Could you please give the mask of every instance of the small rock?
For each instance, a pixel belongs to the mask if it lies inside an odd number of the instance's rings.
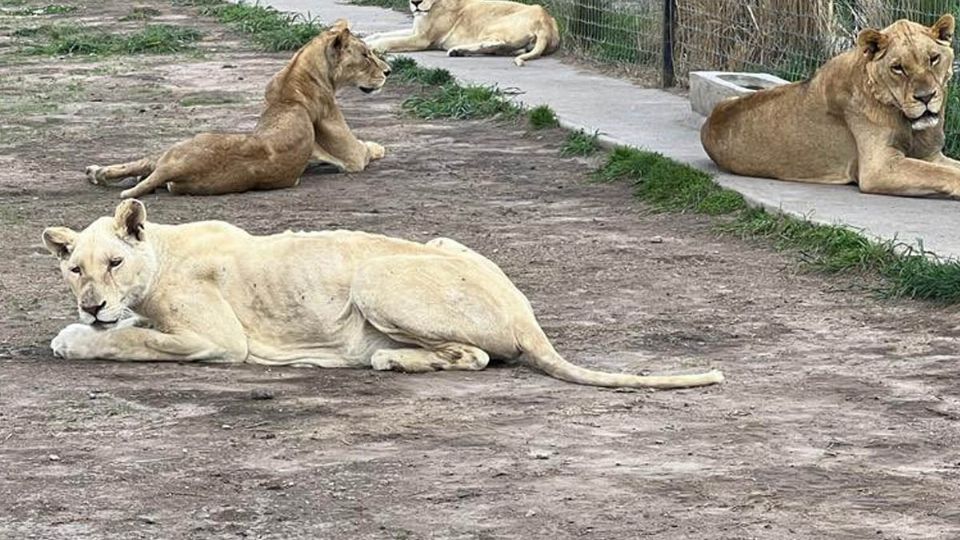
[[[138,515],[136,518],[140,521],[147,524],[158,524],[157,520],[153,517],[148,515]]]
[[[250,392],[250,399],[255,400],[267,400],[274,399],[274,394],[272,391],[264,389],[256,389]]]
[[[220,426],[222,427],[221,428],[225,430],[230,430],[234,428],[230,425],[228,424],[224,424]]]
[[[664,240],[662,236],[657,235],[650,238],[648,239],[649,243],[658,244],[660,244],[664,242]]]
[[[530,517],[534,517],[538,513],[534,510],[530,510],[526,512],[525,517],[530,518]]]
[[[60,461],[60,456],[55,454],[50,454],[47,458],[51,461]]]
[[[550,451],[542,450],[532,450],[529,454],[533,459],[537,459],[544,460],[548,459],[551,455]]]

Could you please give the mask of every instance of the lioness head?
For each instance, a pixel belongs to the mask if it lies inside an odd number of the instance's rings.
[[[434,9],[436,7],[450,7],[457,3],[457,0],[409,0],[409,7],[414,16],[427,13]]]
[[[62,274],[76,297],[80,320],[87,324],[110,325],[130,316],[133,308],[145,297],[157,269],[156,257],[145,237],[144,225],[146,214],[143,204],[131,198],[122,202],[117,208],[114,217],[101,217],[79,233],[65,227],[51,227],[44,230],[42,238],[47,249],[59,258]]]
[[[943,115],[946,89],[953,72],[954,53],[952,48],[955,20],[951,14],[945,14],[931,28],[905,20],[897,21],[883,30],[865,29],[858,36],[858,46],[867,59],[866,68],[869,82],[877,99],[886,104],[896,106],[910,123],[913,130],[923,130],[939,126]]]
[[[369,48],[366,43],[352,33],[349,29],[347,21],[340,19],[328,31],[331,37],[326,50],[327,60],[333,72],[334,79],[338,86],[347,85],[355,86],[365,93],[372,93],[381,89],[391,71],[390,66]]]

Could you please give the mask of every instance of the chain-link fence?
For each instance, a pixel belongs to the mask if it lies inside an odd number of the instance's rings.
[[[763,71],[791,81],[808,77],[829,58],[853,46],[860,29],[881,28],[903,17],[929,26],[945,13],[960,15],[960,0],[522,0],[545,5],[558,20],[564,40],[563,48],[582,57],[648,74],[645,79],[664,86],[685,85],[690,71],[701,70],[739,71]],[[945,153],[960,159],[960,80],[956,80],[949,91],[947,108]]]
[[[685,84],[688,72],[694,70],[723,70],[766,71],[791,80],[806,77],[827,59],[852,45],[859,30],[869,27],[882,27],[902,17],[930,25],[943,13],[960,11],[960,0],[523,0],[529,3],[543,3],[559,21],[564,39],[564,49],[593,60],[657,73],[662,85]]]
[[[627,67],[659,77],[663,59],[664,35],[664,0],[520,0],[525,2],[545,5],[558,22],[563,38],[563,49],[584,58],[607,64]]]

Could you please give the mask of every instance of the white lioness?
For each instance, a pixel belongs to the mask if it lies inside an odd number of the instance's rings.
[[[101,217],[80,233],[60,226],[45,229],[42,241],[59,259],[63,275],[76,297],[82,324],[67,325],[51,343],[55,355],[71,359],[160,360],[312,365],[323,367],[364,367],[411,372],[483,369],[490,357],[512,359],[525,353],[532,365],[557,378],[576,383],[614,387],[691,387],[722,382],[724,376],[718,371],[692,375],[642,376],[596,372],[567,363],[554,349],[538,323],[526,298],[494,263],[453,240],[439,238],[423,244],[360,232],[336,231],[255,236],[224,222],[199,222],[175,226],[147,223],[144,205],[133,199],[121,202],[113,217]]]
[[[555,52],[561,43],[557,23],[544,7],[500,0],[410,0],[409,5],[414,17],[413,29],[377,34],[364,38],[371,48],[385,52],[402,52],[438,49],[448,51],[448,56],[460,56],[484,54],[514,54],[524,51],[513,60],[517,66],[522,66],[527,60]]]

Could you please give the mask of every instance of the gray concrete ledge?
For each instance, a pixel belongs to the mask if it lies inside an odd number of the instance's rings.
[[[704,118],[692,112],[687,99],[661,90],[641,88],[622,80],[597,74],[548,58],[531,61],[521,68],[515,66],[510,57],[451,58],[437,51],[408,54],[424,66],[448,69],[458,80],[466,83],[496,85],[502,89],[517,93],[514,98],[530,106],[549,104],[565,127],[600,133],[605,144],[626,145],[658,152],[713,174],[720,185],[740,192],[751,203],[823,224],[848,226],[876,239],[900,241],[913,244],[921,239],[925,248],[943,257],[960,259],[960,202],[940,199],[920,199],[861,194],[854,186],[823,186],[744,177],[723,173],[707,157],[699,142],[699,127]],[[398,12],[379,8],[356,6],[331,0],[267,0],[269,4],[281,10],[313,15],[326,21],[347,17],[356,33],[365,34],[404,28],[410,25],[411,18]]]

